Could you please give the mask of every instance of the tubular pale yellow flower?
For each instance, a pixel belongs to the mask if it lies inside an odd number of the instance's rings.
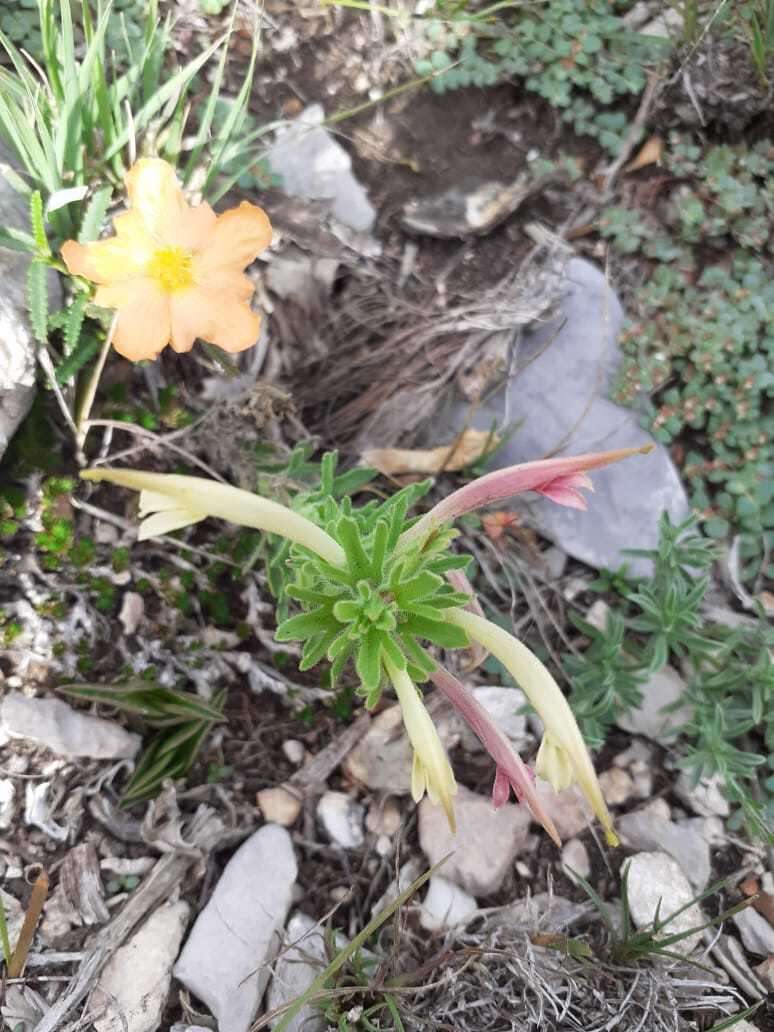
[[[260,318],[249,306],[255,288],[243,270],[271,243],[272,233],[268,217],[262,209],[244,201],[238,207],[217,215],[206,202],[192,208],[186,202],[172,166],[159,158],[142,158],[133,165],[125,179],[130,209],[114,217],[116,236],[85,244],[70,239],[62,247],[62,257],[71,274],[85,277],[98,285],[94,300],[97,305],[117,310],[113,344],[118,352],[133,361],[155,358],[168,343],[177,352],[189,352],[196,338],[206,340],[229,352],[239,352],[254,345],[259,337]]]
[[[609,845],[617,845],[618,841],[588,750],[566,699],[550,673],[531,651],[508,632],[489,621],[467,611],[461,609],[448,611],[445,618],[463,629],[470,637],[481,644],[504,665],[520,686],[543,721],[545,732],[538,756],[536,771],[558,790],[567,787],[573,780],[577,782],[603,826]]]
[[[345,552],[334,539],[310,520],[282,505],[241,489],[206,478],[104,467],[85,470],[80,474],[83,479],[94,481],[106,481],[141,492],[140,499],[140,514],[143,519],[137,539],[142,540],[190,525],[210,516],[282,536],[290,541],[307,547],[335,566],[345,566]]]
[[[385,657],[385,667],[394,687],[401,707],[404,724],[414,752],[412,771],[412,797],[418,804],[426,791],[432,803],[443,806],[452,832],[456,832],[456,826],[453,797],[457,792],[457,786],[449,760],[436,728],[413,682],[406,671],[401,671]]]

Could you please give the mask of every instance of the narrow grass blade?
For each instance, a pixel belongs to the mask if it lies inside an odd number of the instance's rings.
[[[372,919],[333,960],[302,994],[293,1002],[274,1026],[274,1032],[286,1032],[295,1016],[325,988],[327,983],[355,952],[402,906],[412,897],[447,860],[449,856],[445,857],[417,879],[388,906]]]
[[[3,956],[5,963],[7,969],[10,964],[12,955],[6,920],[5,907],[1,896],[0,898],[0,943],[2,947]]]
[[[81,223],[78,239],[80,243],[87,243],[98,240],[112,196],[112,187],[106,186],[97,190],[90,199],[86,207]]]

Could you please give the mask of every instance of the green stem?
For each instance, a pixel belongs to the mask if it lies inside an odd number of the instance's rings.
[[[76,444],[79,456],[83,458],[83,449],[90,426],[89,419],[109,350],[111,346],[118,318],[117,313],[113,318],[103,346],[86,386],[82,400],[76,415]],[[85,464],[85,458],[81,464]]]

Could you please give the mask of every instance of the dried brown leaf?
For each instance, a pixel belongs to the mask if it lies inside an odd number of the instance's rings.
[[[498,440],[491,432],[469,429],[463,432],[452,444],[430,449],[399,449],[395,448],[369,449],[363,452],[362,456],[364,463],[377,469],[384,475],[391,476],[410,474],[435,475],[445,471],[455,472],[461,470],[475,462],[497,445]]]
[[[663,155],[664,142],[662,138],[656,135],[654,135],[648,138],[632,161],[625,166],[624,171],[628,173],[635,171],[652,164],[659,164]]]

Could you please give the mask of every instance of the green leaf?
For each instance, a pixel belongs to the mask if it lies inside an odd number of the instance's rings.
[[[8,226],[6,227],[0,227],[0,247],[4,247],[11,250],[32,253],[36,253],[38,249],[34,237],[30,234],[24,231]]]
[[[167,80],[134,116],[133,123],[127,123],[116,136],[113,143],[104,153],[103,160],[107,160],[117,154],[128,142],[134,132],[144,131],[153,117],[161,111],[171,100],[175,106],[180,93],[188,88],[192,79],[224,42],[224,37],[221,37],[188,63],[178,72]]]
[[[68,357],[74,352],[78,345],[88,298],[85,293],[80,293],[73,300],[68,311],[64,328],[64,346],[65,356]]]
[[[32,235],[35,241],[38,252],[41,256],[50,254],[50,250],[46,233],[42,198],[39,191],[35,189],[30,196],[30,216]]]
[[[82,369],[100,349],[101,345],[99,340],[92,334],[82,334],[72,352],[56,369],[56,378],[59,385],[64,385]]]
[[[441,647],[453,649],[466,647],[470,644],[467,635],[461,628],[440,620],[431,620],[421,616],[410,615],[401,628],[417,637],[426,639]]]
[[[256,18],[252,28],[252,46],[249,64],[245,72],[241,88],[219,130],[210,157],[209,170],[203,186],[206,192],[224,163],[224,154],[233,134],[238,130],[244,119],[252,87],[260,39],[260,25]],[[228,47],[230,35],[233,28],[233,15],[224,46]]]
[[[370,629],[362,639],[358,650],[356,662],[356,670],[363,684],[369,691],[379,687],[381,680],[381,658],[383,633],[375,629]]]
[[[424,571],[413,579],[398,585],[395,594],[396,600],[401,607],[407,607],[411,603],[428,597],[436,592],[444,585],[443,577],[428,571]]]
[[[328,609],[321,607],[310,612],[296,615],[282,622],[276,629],[275,638],[278,642],[301,640],[333,629],[340,630],[339,626]]]
[[[343,516],[337,521],[335,529],[335,537],[345,552],[349,571],[356,580],[367,579],[370,573],[370,562],[363,545],[359,529],[355,520],[350,517]]]
[[[100,235],[112,196],[112,187],[106,186],[95,191],[88,203],[82,219],[78,239],[80,243],[87,243],[97,240]]]
[[[48,302],[47,264],[34,258],[30,263],[27,280],[27,301],[30,318],[30,323],[35,339],[40,343],[46,343],[47,337]]]
[[[303,671],[311,669],[315,666],[326,656],[329,648],[340,633],[332,630],[328,633],[309,638],[305,641],[299,666],[299,670]]]
[[[383,575],[389,535],[389,526],[385,520],[379,519],[376,523],[370,544],[371,548],[370,576],[377,585],[381,582]]]

